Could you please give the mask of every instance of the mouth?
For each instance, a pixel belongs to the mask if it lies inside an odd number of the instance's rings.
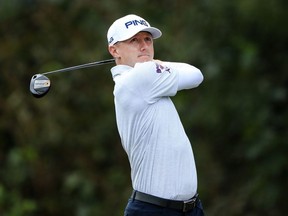
[[[148,54],[142,54],[137,56],[139,57],[137,58],[150,58],[150,55]]]

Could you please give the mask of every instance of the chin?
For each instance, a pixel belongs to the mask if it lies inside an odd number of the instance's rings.
[[[143,56],[138,58],[138,62],[144,62],[151,61],[153,60],[149,57],[151,56]]]

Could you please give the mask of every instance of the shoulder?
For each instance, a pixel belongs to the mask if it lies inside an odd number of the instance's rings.
[[[147,72],[149,71],[153,72],[155,71],[156,73],[156,63],[152,61],[147,61],[149,62],[138,63],[137,62],[132,70],[139,73],[143,72]]]

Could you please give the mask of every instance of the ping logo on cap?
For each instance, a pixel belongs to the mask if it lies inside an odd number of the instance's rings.
[[[125,25],[127,29],[128,29],[130,25],[132,25],[137,26],[138,24],[143,25],[149,27],[149,26],[146,22],[145,20],[133,20],[126,22]]]

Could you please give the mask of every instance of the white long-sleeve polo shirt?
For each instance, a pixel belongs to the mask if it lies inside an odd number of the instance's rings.
[[[111,69],[113,79],[115,83],[114,92],[114,97],[117,125],[123,147],[127,153],[131,168],[131,176],[133,189],[149,194],[167,199],[180,200],[186,200],[194,196],[197,190],[197,176],[196,169],[192,147],[183,127],[175,107],[170,98],[176,94],[178,90],[193,88],[197,87],[203,80],[203,76],[200,70],[188,64],[165,62],[160,65],[151,60],[150,62],[138,63],[133,67],[121,65],[116,66]]]

